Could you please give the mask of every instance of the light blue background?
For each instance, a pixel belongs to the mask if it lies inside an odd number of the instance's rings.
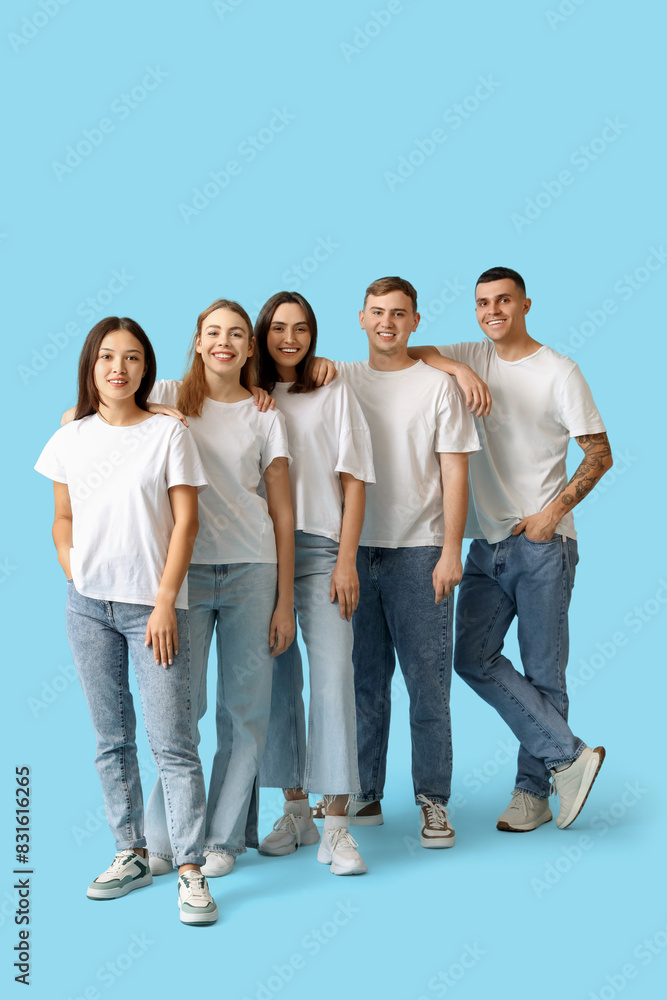
[[[191,4],[30,0],[5,4],[1,16],[5,156],[0,242],[4,274],[5,437],[12,466],[3,491],[2,588],[5,698],[0,976],[14,995],[23,995],[13,980],[13,767],[32,767],[32,998],[220,995],[229,998],[380,996],[410,1000],[426,997],[654,998],[667,969],[667,913],[664,903],[664,792],[656,734],[664,732],[664,626],[667,597],[655,376],[662,367],[665,257],[663,83],[665,16],[655,3],[590,0],[457,4],[429,0],[325,3],[254,0]],[[384,828],[357,830],[370,873],[361,879],[332,878],[308,848],[280,861],[245,854],[232,877],[213,882],[222,917],[216,927],[196,933],[179,925],[173,876],[111,905],[87,901],[85,885],[110,862],[114,848],[102,820],[90,725],[64,634],[64,583],[50,540],[52,489],[31,467],[73,397],[78,350],[92,322],[112,312],[137,318],[155,342],[161,377],[178,377],[198,312],[219,295],[240,299],[254,316],[265,297],[287,284],[308,296],[321,322],[320,352],[335,358],[363,358],[366,344],[355,318],[367,283],[382,274],[403,274],[417,285],[424,318],[414,342],[442,343],[479,338],[473,310],[474,279],[485,267],[505,263],[524,273],[533,302],[528,330],[581,364],[607,425],[617,464],[577,513],[581,560],[573,602],[570,675],[573,729],[590,744],[604,742],[609,755],[584,814],[567,833],[550,824],[530,836],[502,836],[494,828],[512,787],[514,741],[500,720],[455,678],[452,693],[455,746],[456,849],[444,852],[421,851],[410,782],[406,689],[397,681]],[[240,172],[187,222],[181,207],[232,159]],[[114,126],[67,174],[53,167],[106,117]],[[139,85],[151,67],[155,89],[121,113],[123,95]],[[265,832],[279,813],[279,796],[267,794],[261,813]],[[254,134],[265,143],[251,162],[244,143]],[[211,760],[213,718],[208,718],[202,756]],[[107,295],[114,271],[124,274],[125,287]],[[154,772],[142,737],[147,789]],[[313,250],[324,243],[330,251],[314,268]]]

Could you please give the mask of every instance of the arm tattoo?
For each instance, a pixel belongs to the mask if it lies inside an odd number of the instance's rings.
[[[573,506],[583,499],[592,489],[606,470],[606,461],[611,455],[611,451],[606,433],[583,435],[576,438],[577,442],[581,445],[584,451],[584,458],[566,486],[567,491],[562,495],[561,502],[567,507]]]

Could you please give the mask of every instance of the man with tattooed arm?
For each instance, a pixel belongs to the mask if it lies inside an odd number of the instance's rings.
[[[478,694],[499,712],[520,741],[517,776],[510,804],[497,820],[498,830],[517,832],[530,831],[553,818],[548,803],[551,777],[559,799],[558,828],[570,826],[582,808],[605,756],[604,747],[591,748],[569,730],[565,675],[568,653],[568,610],[578,555],[572,508],[586,496],[613,463],[607,435],[588,386],[575,362],[530,337],[525,324],[531,304],[522,277],[510,268],[496,267],[482,273],[476,284],[476,315],[486,340],[440,347],[410,348],[410,354],[456,377],[475,416],[482,450],[470,456],[471,502],[465,536],[473,538],[459,590],[456,617],[455,670]],[[515,615],[523,674],[503,655],[503,641]],[[566,459],[569,438],[574,437],[585,457],[568,483]]]

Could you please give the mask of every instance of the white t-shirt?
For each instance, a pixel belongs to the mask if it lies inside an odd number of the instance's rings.
[[[490,340],[481,341],[438,347],[440,354],[469,365],[489,386],[493,402],[490,416],[475,419],[483,450],[469,460],[472,500],[466,532],[467,537],[485,537],[491,544],[508,537],[515,525],[525,517],[541,511],[562,492],[567,483],[566,460],[569,438],[606,432],[591,392],[576,363],[544,345],[533,354],[514,362],[501,360]],[[576,539],[572,512],[567,511],[555,531]]]
[[[74,585],[81,595],[99,600],[154,606],[174,524],[168,489],[178,485],[196,486],[199,492],[206,489],[206,480],[192,435],[181,423],[160,414],[132,426],[113,427],[94,414],[60,428],[46,444],[35,466],[36,470],[50,479],[68,486],[73,514],[71,568]],[[175,601],[176,608],[187,609],[187,584],[185,580]]]
[[[392,548],[442,545],[444,538],[441,474],[438,453],[470,453],[480,448],[472,417],[465,406],[464,398],[453,379],[419,361],[409,368],[393,372],[376,371],[365,362],[335,362],[340,374],[355,392],[370,427],[376,480],[366,491],[366,510],[360,545]]]
[[[234,403],[221,402],[205,398],[201,417],[187,417],[210,486],[199,502],[200,527],[192,558],[193,564],[264,563],[277,563],[274,529],[266,501],[257,491],[263,487],[262,475],[276,457],[290,458],[283,415],[276,411],[259,412],[251,398]],[[173,380],[157,381],[149,398],[149,402],[176,405],[180,382]]]
[[[339,475],[343,471],[368,484],[375,482],[370,431],[362,410],[354,394],[342,379],[337,378],[330,384],[309,393],[293,394],[288,391],[292,383],[276,383],[273,394],[286,422],[289,446],[293,461],[290,471],[290,480],[295,529],[340,541],[343,495]]]

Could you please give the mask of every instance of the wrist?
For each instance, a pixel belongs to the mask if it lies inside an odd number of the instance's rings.
[[[169,591],[159,589],[157,595],[156,594],[155,608],[159,608],[165,610],[174,609],[175,605],[176,593]]]

